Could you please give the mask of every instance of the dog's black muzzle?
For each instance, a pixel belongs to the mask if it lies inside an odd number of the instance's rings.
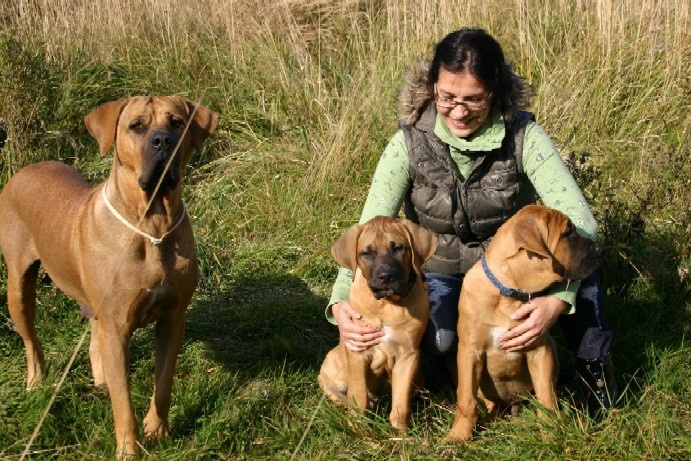
[[[160,187],[164,190],[175,188],[179,182],[180,178],[180,154],[176,150],[179,140],[179,136],[166,130],[158,130],[153,132],[149,136],[148,143],[144,157],[142,167],[142,173],[139,179],[139,184],[141,189],[147,192],[153,192],[165,171]],[[166,165],[170,164],[166,171]]]
[[[375,261],[372,266],[371,276],[368,282],[369,288],[377,299],[393,296],[404,296],[409,292],[410,288],[408,277],[406,277],[404,269],[400,262],[390,256],[381,261]]]
[[[603,261],[605,252],[605,247],[594,242],[589,242],[586,249],[582,250],[583,257],[579,260],[577,260],[570,271],[566,271],[565,277],[574,280],[581,280],[586,278],[592,274],[600,266]]]

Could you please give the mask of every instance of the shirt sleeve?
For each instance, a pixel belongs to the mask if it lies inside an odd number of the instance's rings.
[[[333,324],[337,324],[331,308],[335,303],[348,299],[352,280],[352,272],[344,267],[340,267],[335,281],[333,286],[330,300],[325,311],[325,315],[328,321]]]
[[[403,131],[399,130],[394,135],[383,152],[375,171],[364,207],[358,223],[362,224],[379,215],[395,218],[399,213],[406,194],[410,185],[409,172],[409,159]]]
[[[410,184],[408,165],[409,159],[403,131],[399,130],[394,135],[384,150],[374,173],[366,201],[358,223],[362,224],[379,215],[390,217],[397,217]],[[348,299],[352,280],[352,274],[350,270],[340,267],[325,314],[328,321],[335,324],[331,308],[333,304]]]
[[[541,201],[544,205],[558,210],[568,216],[574,224],[578,233],[592,239],[596,239],[598,227],[597,223],[582,192],[564,163],[556,147],[550,138],[540,126],[531,122],[526,128],[524,143],[523,166]],[[548,293],[570,304],[571,308],[569,313],[573,312],[575,303],[576,293],[581,285],[579,281],[557,283]]]

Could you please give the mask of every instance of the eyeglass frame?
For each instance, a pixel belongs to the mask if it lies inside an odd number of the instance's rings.
[[[485,96],[479,101],[458,101],[444,97],[438,94],[436,82],[434,85],[434,94],[433,98],[436,105],[444,109],[452,111],[459,106],[463,106],[464,109],[469,112],[476,112],[484,109],[492,96],[492,92]],[[477,104],[477,107],[468,106],[470,105]],[[442,100],[440,105],[440,99]]]

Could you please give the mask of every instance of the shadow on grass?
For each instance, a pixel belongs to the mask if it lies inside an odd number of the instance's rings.
[[[326,298],[314,295],[303,281],[291,275],[278,274],[257,278],[250,276],[243,277],[227,290],[213,293],[207,298],[203,297],[187,314],[186,342],[201,341],[207,343],[214,361],[229,370],[251,374],[256,374],[267,368],[272,369],[290,364],[301,369],[317,370],[326,353],[337,341],[337,330],[326,322],[323,312],[327,302]]]
[[[633,379],[645,386],[648,372],[660,365],[651,361],[651,351],[678,350],[682,348],[687,334],[691,328],[691,285],[688,277],[684,280],[679,273],[684,250],[680,247],[691,235],[677,235],[672,229],[661,232],[642,232],[643,225],[635,215],[628,220],[622,219],[615,224],[620,228],[610,235],[620,236],[617,242],[614,237],[609,237],[607,258],[600,272],[605,292],[606,320],[614,335],[612,350],[620,386],[629,383]]]

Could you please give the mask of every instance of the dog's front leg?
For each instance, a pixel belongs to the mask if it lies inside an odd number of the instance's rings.
[[[354,405],[356,409],[363,410],[368,409],[368,403],[367,376],[369,372],[369,361],[367,355],[361,352],[353,352],[346,349],[346,353],[348,372],[348,377],[347,394],[348,402]]]
[[[129,359],[129,345],[130,331],[124,331],[116,325],[117,321],[105,322],[101,316],[97,330],[99,344],[98,347],[101,352],[102,365],[103,373],[110,397],[113,411],[116,441],[117,445],[116,449],[118,459],[135,459],[137,455],[137,425],[131,400],[130,384],[128,375]]]
[[[90,327],[91,337],[90,341],[89,352],[93,378],[95,387],[101,387],[106,385],[104,373],[103,369],[103,365],[98,332],[99,323],[97,319],[93,318],[89,320],[90,322]]]
[[[459,344],[457,356],[458,379],[457,396],[457,406],[454,423],[450,432],[447,436],[447,440],[457,442],[463,442],[471,439],[473,430],[478,418],[477,399],[483,365],[485,361],[484,353],[481,354],[473,350],[472,346],[468,345]]]
[[[413,395],[413,384],[417,376],[417,372],[420,366],[420,351],[416,350],[405,356],[398,359],[394,365],[392,372],[392,409],[390,415],[390,422],[393,428],[401,432],[406,432],[411,413],[411,403]]]
[[[155,331],[155,380],[154,389],[148,412],[143,422],[144,437],[149,440],[163,438],[169,435],[168,415],[171,402],[172,386],[177,358],[183,340],[185,320],[184,306],[174,314],[163,317],[157,321]]]
[[[529,373],[533,384],[536,399],[545,408],[552,411],[556,411],[555,378],[558,372],[556,366],[558,358],[554,349],[548,343],[542,346],[531,350],[527,353],[527,361]],[[537,413],[544,417],[540,411]],[[549,337],[546,341],[550,341]]]

